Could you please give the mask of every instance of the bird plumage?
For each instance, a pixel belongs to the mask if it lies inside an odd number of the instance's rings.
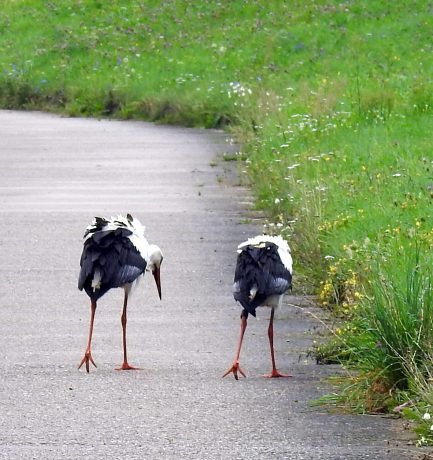
[[[256,316],[256,308],[265,305],[271,307],[271,312],[268,330],[272,365],[272,371],[265,377],[290,377],[278,371],[276,367],[273,339],[274,335],[273,330],[274,314],[275,308],[279,306],[285,292],[291,288],[292,282],[292,259],[288,243],[282,238],[278,236],[259,235],[240,244],[237,249],[238,254],[234,280],[233,291],[235,300],[241,303],[243,310],[241,314],[241,325],[239,338],[232,366],[224,373],[223,378],[232,372],[236,380],[238,379],[238,372],[245,377],[244,373],[239,364],[239,360],[244,334],[247,327],[247,319],[249,314]]]
[[[283,294],[290,289],[292,280],[292,260],[287,242],[280,237],[261,235],[241,243],[238,247],[238,254],[233,287],[234,299],[241,303],[246,312],[256,317],[256,307],[263,305],[268,305],[272,306],[279,302]]]
[[[276,245],[278,249],[278,253],[283,264],[291,273],[293,263],[291,255],[291,251],[287,241],[280,236],[276,236],[266,235],[263,234],[249,239],[239,245],[237,250],[238,254],[247,246],[252,246],[259,247],[267,243],[272,243]]]
[[[151,271],[155,280],[159,296],[161,299],[160,268],[163,258],[161,250],[158,246],[149,244],[144,235],[145,228],[139,220],[127,213],[126,217],[121,215],[109,219],[101,217],[95,217],[92,223],[86,229],[84,236],[84,246],[80,261],[81,268],[78,281],[78,288],[86,291],[91,300],[91,316],[88,341],[84,356],[80,363],[79,368],[85,363],[87,372],[89,372],[89,362],[96,366],[91,353],[91,345],[94,319],[98,300],[110,289],[120,287],[124,289],[124,300],[122,318],[124,362],[119,370],[136,369],[129,365],[127,358],[126,339],[127,307],[128,299],[132,290],[146,270]]]
[[[80,263],[81,268],[77,288],[85,290],[89,297],[96,300],[112,288],[122,287],[135,281],[139,276],[145,272],[149,257],[149,244],[144,235],[144,227],[139,221],[128,214],[126,218],[122,216],[115,218],[108,219],[96,217],[92,224],[88,226],[84,235],[84,245]]]

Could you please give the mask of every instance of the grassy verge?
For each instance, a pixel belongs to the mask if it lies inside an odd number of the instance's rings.
[[[363,371],[349,387],[352,395],[363,394],[364,403],[385,388],[428,405],[431,391],[427,369],[430,352],[419,355],[417,342],[404,342],[416,358],[417,368],[408,368],[400,352],[393,355],[391,347],[377,347],[377,337],[371,334],[393,302],[410,326],[398,320],[388,331],[397,341],[406,337],[406,325],[415,335],[428,298],[407,298],[415,279],[424,286],[431,277],[433,239],[432,218],[433,182],[432,130],[433,126],[433,58],[431,5],[426,1],[338,1],[248,2],[130,1],[64,0],[58,3],[35,0],[4,0],[0,14],[0,105],[5,108],[46,109],[78,116],[110,116],[230,129],[245,146],[243,153],[258,207],[268,210],[267,231],[283,233],[290,239],[297,265],[298,281],[306,291],[317,292],[321,303],[347,319],[345,340],[327,347],[326,353],[355,364]],[[432,340],[429,334],[422,344],[428,346]]]

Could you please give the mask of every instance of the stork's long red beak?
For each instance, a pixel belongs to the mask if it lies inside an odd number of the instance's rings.
[[[152,273],[154,277],[158,292],[158,293],[160,300],[162,300],[161,293],[160,274],[160,268],[155,268]]]

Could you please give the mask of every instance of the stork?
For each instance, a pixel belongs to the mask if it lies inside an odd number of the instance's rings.
[[[233,287],[234,297],[242,306],[240,334],[232,366],[224,373],[223,378],[231,372],[238,381],[238,372],[245,377],[246,375],[239,365],[239,358],[243,339],[247,324],[247,319],[249,314],[256,316],[256,308],[260,306],[267,306],[271,308],[270,319],[268,330],[272,365],[272,372],[264,376],[268,378],[285,377],[291,377],[280,372],[276,369],[273,341],[273,325],[275,309],[281,305],[285,292],[291,288],[292,282],[292,259],[288,243],[280,236],[259,235],[242,243],[238,247],[238,254]]]
[[[124,299],[121,320],[123,335],[123,365],[115,370],[133,370],[138,368],[129,365],[127,358],[126,333],[128,298],[146,270],[152,272],[157,288],[159,297],[161,300],[160,268],[163,257],[160,247],[148,243],[144,235],[145,228],[138,219],[128,215],[108,218],[95,217],[93,222],[87,228],[84,235],[84,245],[80,263],[81,268],[78,283],[79,290],[84,290],[90,298],[91,306],[90,329],[85,353],[78,367],[81,368],[84,362],[88,373],[90,363],[97,367],[93,359],[91,351],[91,344],[94,320],[98,299],[111,289],[120,287],[124,289]]]

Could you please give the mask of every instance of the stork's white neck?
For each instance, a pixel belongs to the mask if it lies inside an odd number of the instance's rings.
[[[149,244],[147,247],[147,254],[146,258],[147,264],[147,269],[148,271],[152,271],[156,268],[160,268],[163,259],[163,255],[161,249],[157,246],[153,244]]]

